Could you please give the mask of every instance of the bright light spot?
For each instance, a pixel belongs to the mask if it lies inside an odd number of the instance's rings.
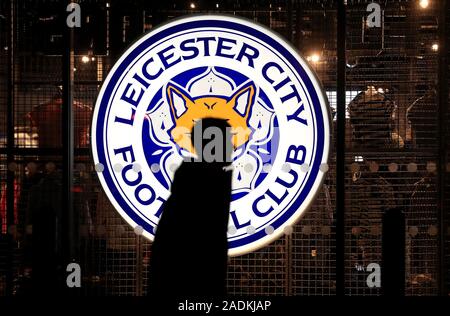
[[[364,160],[363,156],[355,156],[354,159],[355,162],[364,162]]]
[[[196,7],[195,3],[191,3],[190,6],[191,9],[195,9]]]
[[[420,0],[419,3],[420,7],[424,9],[428,7],[429,5],[429,0]]]
[[[106,7],[109,8],[110,7],[110,3],[106,3]]]
[[[91,61],[95,61],[95,57],[91,57]]]
[[[81,59],[82,62],[85,63],[89,62],[89,60],[90,60],[88,56],[83,56]]]
[[[77,72],[77,68],[73,68],[74,73],[76,70]]]
[[[219,4],[217,2],[216,4],[216,8],[219,8]]]
[[[317,54],[315,53],[307,57],[307,60],[311,62],[316,63],[320,61],[320,56]]]
[[[439,47],[440,46],[436,43],[434,43],[431,48],[432,48],[433,51],[438,51]]]
[[[378,93],[384,94],[382,93],[384,93],[384,89],[383,88],[379,88],[377,89]]]

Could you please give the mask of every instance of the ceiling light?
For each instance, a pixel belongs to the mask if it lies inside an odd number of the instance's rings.
[[[320,55],[316,53],[314,53],[312,54],[307,57],[307,60],[313,63],[316,63],[320,61]]]
[[[429,5],[429,0],[420,0],[419,3],[419,4],[422,9],[426,9]]]

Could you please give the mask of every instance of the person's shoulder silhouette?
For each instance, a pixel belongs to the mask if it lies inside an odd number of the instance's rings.
[[[155,235],[150,262],[149,294],[160,296],[217,296],[224,295],[226,291],[226,276],[228,255],[227,232],[231,191],[232,172],[230,170],[232,148],[230,126],[225,120],[213,119],[204,119],[196,122],[192,131],[191,136],[196,158],[184,161],[175,173],[171,189],[171,195],[163,207],[163,211]]]

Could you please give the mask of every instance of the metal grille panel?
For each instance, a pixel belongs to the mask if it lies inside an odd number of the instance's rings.
[[[366,266],[371,263],[381,264],[382,214],[395,207],[403,208],[406,218],[406,295],[435,295],[439,293],[441,274],[448,275],[450,231],[448,227],[449,157],[449,141],[440,143],[439,124],[450,123],[449,115],[440,121],[438,64],[439,60],[439,24],[440,2],[431,0],[428,8],[422,10],[416,1],[390,1],[381,3],[381,27],[369,28],[367,22],[367,5],[374,1],[347,1],[346,67],[346,124],[345,291],[347,295],[381,295],[381,288],[368,288]],[[193,1],[197,8],[191,9],[190,2],[150,3],[135,0],[132,5],[100,1],[81,1],[84,27],[75,35],[74,60],[74,143],[73,188],[77,256],[83,269],[82,295],[145,295],[148,282],[147,271],[149,263],[150,243],[133,232],[112,207],[100,187],[90,154],[89,129],[93,106],[100,86],[109,70],[123,50],[145,31],[175,17],[193,13],[227,13],[257,21],[282,34],[307,58],[319,77],[328,96],[334,124],[336,119],[336,48],[336,1],[221,1],[217,4]],[[0,295],[27,294],[30,284],[30,250],[32,234],[30,211],[43,198],[35,195],[45,189],[42,183],[51,180],[54,185],[45,198],[57,200],[61,198],[63,129],[68,125],[61,122],[63,47],[61,3],[48,0],[30,1],[0,1]],[[227,284],[229,293],[235,295],[336,295],[336,145],[333,137],[328,173],[321,191],[312,207],[292,230],[273,244],[252,254],[230,259]],[[446,254],[440,254],[439,244],[442,228],[444,233]],[[450,40],[450,18],[447,10],[446,35]],[[447,265],[447,269],[441,264],[441,255]],[[9,113],[13,120],[8,130]]]

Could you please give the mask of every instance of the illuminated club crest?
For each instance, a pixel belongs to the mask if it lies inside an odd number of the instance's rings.
[[[308,209],[321,186],[327,167],[330,134],[328,105],[320,85],[311,69],[292,47],[272,31],[252,22],[229,16],[207,15],[178,19],[153,30],[140,39],[126,51],[111,70],[100,91],[95,108],[92,126],[92,150],[100,181],[110,201],[125,220],[152,241],[165,202],[169,196],[174,173],[185,157],[196,156],[189,133],[197,119],[209,118],[225,119],[232,128],[232,162],[233,176],[228,235],[230,256],[241,255],[261,248],[284,234],[286,227],[295,224]]]

